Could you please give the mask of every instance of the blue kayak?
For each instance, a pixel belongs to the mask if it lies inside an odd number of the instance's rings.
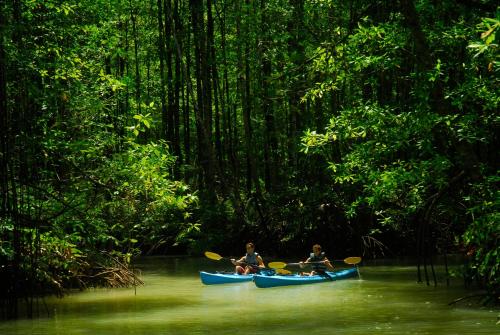
[[[252,281],[256,274],[242,275],[237,274],[232,272],[210,272],[200,271],[200,276],[202,283],[207,285],[218,284],[235,283]],[[260,269],[260,275],[265,276],[272,276],[276,274],[276,270],[267,268],[265,269]]]
[[[255,275],[239,275],[235,273],[213,273],[202,271],[200,271],[200,277],[203,284],[210,285],[215,284],[236,283],[252,281]]]
[[[349,278],[357,276],[357,268],[350,268],[348,269],[330,272],[326,272],[326,274],[322,275],[306,276],[302,276],[297,274],[291,275],[278,275],[272,276],[258,275],[254,275],[254,281],[256,286],[260,288],[264,288],[280,286],[309,284],[316,283],[332,281]]]

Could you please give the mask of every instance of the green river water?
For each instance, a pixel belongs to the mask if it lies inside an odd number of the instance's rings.
[[[94,335],[107,334],[233,334],[237,335],[252,334],[426,334],[500,334],[500,325],[496,323],[500,313],[499,309],[473,307],[465,303],[452,307],[447,303],[470,292],[463,291],[459,280],[452,281],[450,289],[441,283],[437,288],[415,283],[415,268],[411,266],[360,266],[362,280],[353,279],[310,285],[258,289],[251,282],[238,284],[205,286],[199,281],[198,270],[228,269],[227,264],[202,259],[186,258],[160,258],[154,257],[141,260],[137,266],[142,269],[145,285],[135,289],[94,289],[70,294],[62,299],[46,298],[47,309],[41,308],[40,317],[33,320],[0,321],[0,334],[90,334]]]

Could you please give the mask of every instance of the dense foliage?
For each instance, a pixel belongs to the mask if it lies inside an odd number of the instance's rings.
[[[313,65],[313,73],[328,74],[329,79],[320,81],[304,97],[313,101],[328,91],[337,91],[340,86],[349,85],[351,95],[357,95],[361,98],[345,103],[332,118],[323,132],[307,131],[303,137],[303,152],[325,156],[334,187],[339,193],[346,216],[351,219],[364,213],[371,216],[374,236],[380,236],[383,231],[395,231],[400,237],[417,236],[417,255],[425,258],[438,252],[445,253],[457,247],[464,248],[471,259],[466,270],[468,275],[484,282],[498,296],[499,247],[497,235],[500,231],[497,157],[499,106],[498,54],[496,33],[500,23],[497,18],[482,19],[476,27],[465,21],[466,14],[455,8],[455,15],[463,20],[438,21],[443,13],[439,10],[422,17],[420,21],[429,20],[441,23],[428,32],[408,16],[416,13],[415,8],[403,9],[403,16],[395,16],[382,22],[366,18],[347,42],[335,44],[328,50],[319,50],[329,56],[323,57]],[[415,53],[427,58],[409,60],[407,51],[415,37],[420,35],[425,45],[414,45]],[[452,10],[445,6],[440,10]]]
[[[273,254],[302,254],[316,241],[337,257],[359,254],[374,258],[385,254],[417,256],[419,268],[432,266],[433,256],[460,252],[466,260],[462,273],[468,282],[476,281],[498,298],[500,283],[498,161],[500,12],[495,1],[365,0],[338,1],[330,0],[156,0],[96,0],[68,1],[14,0],[0,2],[0,193],[0,275],[4,290],[0,297],[5,305],[42,291],[62,292],[65,288],[114,283],[95,269],[126,267],[132,254],[195,252],[208,248],[234,253],[246,239],[256,241],[260,250]]]

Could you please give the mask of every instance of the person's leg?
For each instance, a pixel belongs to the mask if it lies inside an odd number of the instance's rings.
[[[245,273],[245,269],[241,266],[237,265],[239,266],[236,266],[235,271],[237,274],[243,274]]]
[[[253,267],[249,266],[247,266],[246,265],[244,274],[246,275],[254,273],[256,273],[256,272]]]

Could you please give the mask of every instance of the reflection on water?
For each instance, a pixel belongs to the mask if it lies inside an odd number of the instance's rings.
[[[59,334],[63,335],[82,334],[243,334],[403,334],[500,334],[500,326],[496,325],[499,311],[487,308],[449,307],[447,303],[465,294],[457,280],[455,287],[447,288],[442,284],[436,288],[415,283],[414,266],[366,266],[361,268],[362,280],[347,280],[311,285],[258,289],[251,283],[203,286],[198,277],[198,270],[220,270],[229,268],[228,263],[189,258],[162,258],[150,257],[140,261],[138,265],[143,271],[144,286],[137,288],[137,296],[132,289],[98,289],[74,293],[62,299],[53,298],[45,299],[51,316],[34,320],[0,321],[0,334]]]

